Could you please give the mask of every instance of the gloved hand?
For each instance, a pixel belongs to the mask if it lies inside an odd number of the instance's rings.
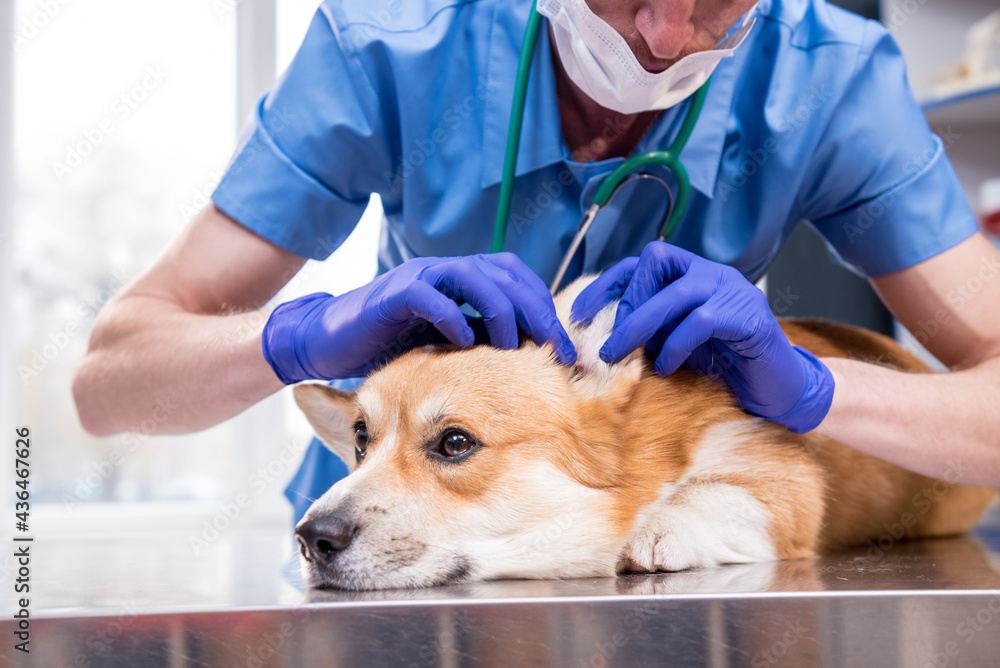
[[[835,383],[829,369],[807,350],[790,344],[770,310],[763,293],[732,267],[713,262],[664,242],[654,242],[646,246],[640,257],[621,261],[590,284],[573,303],[572,318],[579,322],[588,322],[610,302],[619,298],[613,332],[600,350],[601,359],[611,364],[620,361],[641,345],[656,358],[654,371],[668,377],[685,362],[706,374],[721,376],[746,411],[782,424],[799,434],[816,428],[829,411]]]
[[[551,342],[559,359],[568,365],[576,361],[576,350],[556,315],[553,301],[543,281],[513,253],[413,259],[374,279],[371,283],[337,297],[324,293],[311,294],[280,305],[271,314],[262,332],[263,355],[279,378],[288,385],[302,380],[360,377],[411,348],[434,341],[438,332],[457,346],[466,347],[474,344],[474,333],[456,302],[467,302],[481,314],[490,343],[500,348],[518,348],[518,325],[537,343]]]

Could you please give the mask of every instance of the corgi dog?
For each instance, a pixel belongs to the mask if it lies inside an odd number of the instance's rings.
[[[926,478],[816,434],[796,435],[781,425],[744,413],[722,381],[683,369],[666,378],[656,375],[641,348],[615,366],[601,362],[597,352],[612,330],[617,303],[609,304],[587,327],[570,320],[571,303],[590,280],[583,277],[556,295],[556,309],[579,353],[573,368],[558,364],[549,347],[526,343],[516,350],[435,346],[412,350],[372,373],[356,392],[345,393],[321,384],[298,385],[293,396],[322,441],[347,463],[352,472],[315,501],[296,529],[304,577],[311,586],[354,590],[421,587],[464,581],[518,578],[551,579],[609,576],[624,572],[674,571],[725,564],[804,558],[892,535],[893,539],[954,535],[972,528],[996,491]],[[786,337],[820,357],[851,357],[918,373],[928,369],[891,339],[861,329],[817,321],[782,322]]]

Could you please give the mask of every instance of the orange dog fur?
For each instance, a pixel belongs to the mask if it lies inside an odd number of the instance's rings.
[[[355,394],[313,384],[295,387],[295,398],[322,440],[354,468],[356,427],[367,430],[366,453],[357,468],[312,505],[299,528],[304,574],[312,585],[357,589],[422,586],[476,579],[611,576],[622,571],[671,571],[722,564],[808,557],[904,531],[907,539],[958,534],[972,527],[996,491],[928,479],[815,434],[797,435],[779,425],[744,413],[721,382],[683,369],[666,379],[656,375],[640,350],[613,367],[596,356],[613,323],[614,305],[607,307],[587,328],[570,324],[569,309],[588,279],[580,279],[556,297],[557,310],[580,353],[573,369],[556,363],[549,348],[528,343],[514,352],[479,346],[464,350],[438,346],[409,352],[371,375]],[[928,372],[922,364],[890,339],[856,328],[816,321],[793,321],[782,325],[789,340],[821,357],[850,357],[917,373]],[[455,458],[442,443],[448,436],[470,450]]]

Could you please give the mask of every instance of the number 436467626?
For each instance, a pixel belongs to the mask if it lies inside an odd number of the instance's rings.
[[[19,488],[15,493],[17,499],[16,508],[17,528],[22,531],[26,531],[30,508],[29,501],[30,494],[29,489],[30,472],[28,459],[30,454],[30,430],[26,427],[16,429],[17,438],[15,448],[15,472],[17,479],[14,485]]]

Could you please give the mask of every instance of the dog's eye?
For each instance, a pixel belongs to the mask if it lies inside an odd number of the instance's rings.
[[[438,450],[443,456],[451,458],[460,456],[465,454],[473,448],[475,444],[473,440],[465,434],[459,431],[449,431],[443,436]]]
[[[355,433],[355,439],[356,457],[359,461],[365,457],[368,444],[368,434],[366,426],[362,421],[354,425]]]

